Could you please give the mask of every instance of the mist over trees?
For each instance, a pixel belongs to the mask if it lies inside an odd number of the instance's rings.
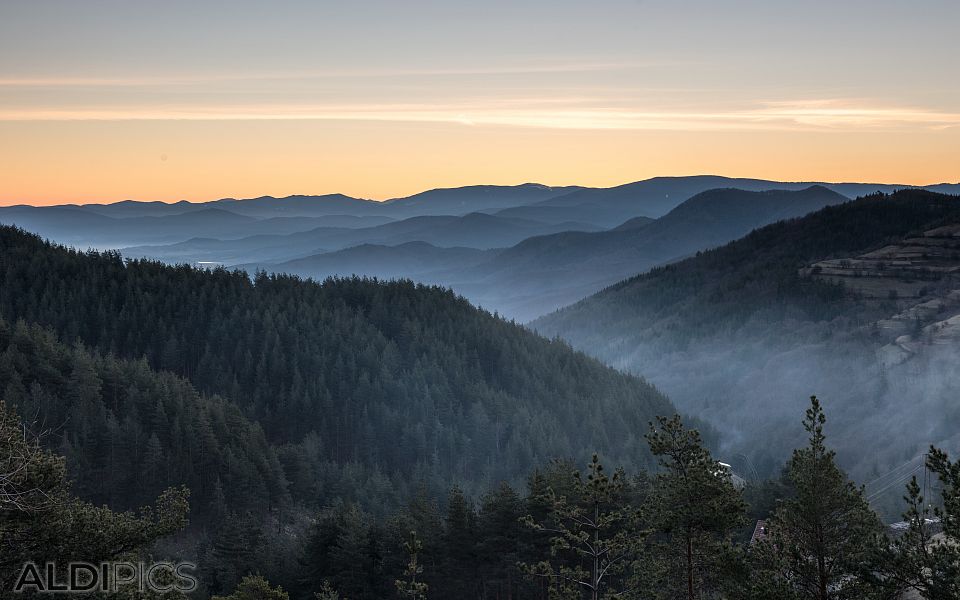
[[[958,198],[912,189],[889,195],[873,195],[755,230],[740,240],[624,281],[570,307],[535,321],[530,326],[545,335],[558,335],[609,364],[643,375],[665,392],[682,410],[702,417],[723,431],[724,456],[743,455],[734,466],[749,473],[754,468],[763,476],[772,476],[802,436],[781,434],[797,410],[796,400],[815,392],[833,405],[832,429],[845,464],[860,481],[872,481],[896,465],[919,458],[931,442],[957,449],[955,396],[960,390],[960,379],[954,377],[955,346],[947,342],[925,345],[916,358],[901,364],[887,363],[878,350],[893,341],[877,324],[915,303],[946,298],[958,282],[949,276],[929,282],[925,298],[866,298],[837,284],[809,274],[809,267],[821,259],[851,257],[960,220]],[[946,300],[934,320],[950,318],[953,304]],[[889,518],[898,513],[896,493],[888,493]]]

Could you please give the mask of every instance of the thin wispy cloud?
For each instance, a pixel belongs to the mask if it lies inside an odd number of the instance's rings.
[[[824,128],[901,126],[906,125],[916,125],[940,128],[960,125],[960,113],[939,111],[913,107],[872,106],[854,101],[838,99],[808,101],[768,102],[766,107],[752,112],[755,117],[760,119],[789,120],[799,124]]]
[[[494,99],[481,103],[324,104],[312,105],[278,104],[203,106],[139,106],[0,109],[0,121],[46,121],[217,120],[310,120],[355,121],[433,122],[477,126],[500,126],[557,129],[703,131],[749,130],[756,131],[810,130],[815,131],[844,131],[870,129],[944,129],[960,125],[960,113],[912,107],[878,106],[847,100],[774,101],[740,109],[675,111],[661,108],[629,108],[592,104],[587,98]]]

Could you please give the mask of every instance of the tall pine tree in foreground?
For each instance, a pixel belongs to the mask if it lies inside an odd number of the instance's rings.
[[[882,524],[865,499],[862,488],[856,487],[835,463],[835,453],[827,448],[824,427],[826,417],[818,399],[813,396],[803,426],[809,434],[809,446],[794,451],[787,467],[787,475],[795,490],[795,496],[781,502],[768,523],[769,536],[754,547],[753,597],[813,600],[856,599],[883,597],[882,592],[871,585],[871,576],[867,571],[882,536]]]
[[[635,576],[650,593],[651,597],[697,599],[718,597],[735,570],[740,558],[731,540],[734,531],[744,523],[746,507],[740,492],[732,483],[729,471],[715,460],[704,446],[698,431],[685,428],[679,416],[670,418],[660,417],[647,436],[651,451],[659,459],[661,471],[657,476],[650,507],[656,532]]]
[[[551,514],[546,522],[538,522],[531,516],[524,517],[524,522],[535,531],[551,534],[551,559],[532,565],[523,565],[523,570],[531,576],[545,578],[551,581],[556,595],[560,597],[579,598],[585,592],[590,599],[621,597],[627,590],[623,576],[632,560],[643,534],[637,529],[638,513],[627,501],[625,490],[625,476],[622,470],[617,470],[611,478],[606,475],[597,455],[594,454],[585,480],[578,471],[574,473],[574,492],[571,497],[558,495],[551,487],[546,494]]]

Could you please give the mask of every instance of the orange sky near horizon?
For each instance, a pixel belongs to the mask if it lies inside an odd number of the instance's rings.
[[[716,174],[790,181],[858,181],[920,185],[957,180],[957,133],[899,133],[773,132],[712,132],[567,130],[415,123],[337,123],[306,121],[197,121],[0,123],[0,136],[20,137],[12,152],[0,147],[0,205],[112,202],[126,199],[199,202],[221,198],[336,193],[379,200],[408,195],[427,189],[465,185],[536,183],[606,187],[661,175]]]
[[[112,0],[9,0],[0,5],[0,205],[111,202],[128,199],[166,201],[337,193],[383,201],[437,187],[535,182],[551,185],[611,186],[656,176],[708,174],[796,181],[853,181],[918,185],[960,181],[960,82],[954,76],[960,41],[951,28],[960,18],[960,2],[931,0],[921,7],[891,0],[812,1],[801,5],[749,0],[689,0],[688,7],[663,0],[605,0],[601,7],[571,0],[460,2],[368,0],[363,10],[351,4],[290,0],[279,7],[256,1],[135,3]]]

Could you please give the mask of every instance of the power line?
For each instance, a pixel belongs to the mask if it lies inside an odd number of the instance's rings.
[[[867,496],[866,500],[869,502],[874,500],[879,497],[885,492],[895,486],[904,483],[912,476],[924,468],[924,464],[921,463],[908,472],[894,479],[884,486]]]
[[[869,487],[883,480],[906,467],[910,466],[911,464],[919,458],[921,458],[926,455],[921,454],[910,459],[906,462],[898,466],[884,474],[869,482],[865,484],[865,487]]]

